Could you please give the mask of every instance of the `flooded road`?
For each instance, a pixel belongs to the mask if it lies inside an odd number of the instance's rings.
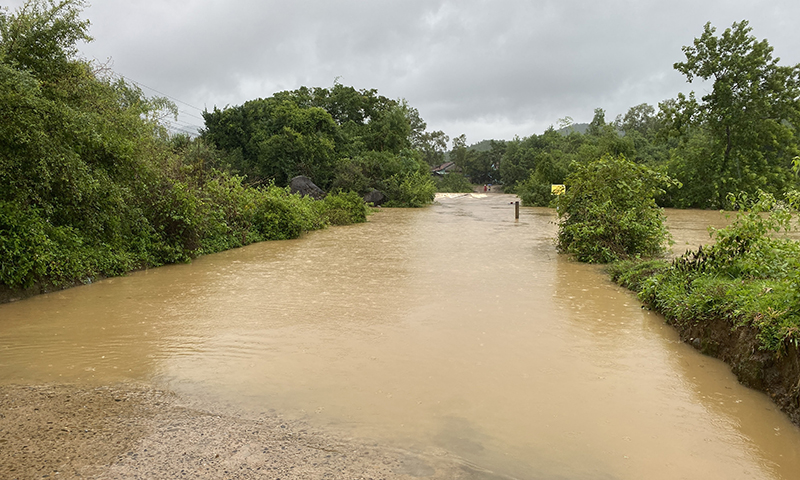
[[[0,383],[58,382],[104,384],[125,381],[152,383],[203,401],[228,403],[253,412],[272,411],[421,455],[454,457],[486,478],[551,479],[793,479],[800,470],[800,431],[763,395],[740,386],[725,365],[683,344],[660,316],[643,310],[633,294],[612,284],[599,267],[570,262],[554,251],[555,219],[552,209],[524,208],[515,222],[511,195],[441,197],[431,208],[413,210],[385,209],[370,217],[369,223],[310,233],[299,240],[264,243],[197,259],[191,264],[165,267],[0,306]],[[706,225],[726,222],[718,212],[669,212],[669,221],[677,253],[708,239]]]

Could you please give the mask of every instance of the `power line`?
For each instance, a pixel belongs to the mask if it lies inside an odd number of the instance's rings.
[[[166,127],[173,130],[178,130],[184,132],[193,136],[200,136],[200,129],[189,126],[174,125],[171,124]]]
[[[185,134],[191,136],[198,136],[200,132],[190,130],[173,125],[168,124],[164,126],[172,133]]]
[[[204,110],[197,107],[187,103],[172,96],[155,89],[135,80],[131,78],[121,74],[117,74],[122,78],[135,84],[153,91],[170,99],[174,101],[195,109],[201,112]]]
[[[191,114],[184,111],[179,110],[179,114],[183,113],[182,114],[193,118],[198,120],[205,121],[205,119],[196,116]]]
[[[175,123],[185,127],[197,128],[199,129],[203,127],[197,125],[181,121],[180,119],[176,120],[170,120],[171,123]]]
[[[177,118],[184,117],[189,117],[205,123],[205,119],[186,111],[185,109],[177,108],[178,114],[176,120],[161,119],[161,121],[167,129],[174,133],[184,133],[193,136],[198,136],[203,127],[190,123],[182,122]],[[139,87],[148,89],[175,102],[196,110],[202,112],[206,111],[205,110],[183,101],[173,96],[151,87],[118,72],[110,71],[111,75],[118,77]]]
[[[174,133],[184,133],[193,136],[198,136],[201,126],[179,121],[181,120],[165,120],[166,127]],[[146,88],[173,101],[202,112],[203,110],[190,104],[135,80],[122,74],[117,74],[123,79],[140,87]],[[188,112],[182,109],[178,108],[178,117],[184,116],[205,122],[203,118]]]

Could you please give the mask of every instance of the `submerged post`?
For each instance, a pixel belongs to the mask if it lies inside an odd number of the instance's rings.
[[[516,201],[515,204],[515,219],[517,220],[519,219],[519,215],[520,207],[519,201]]]

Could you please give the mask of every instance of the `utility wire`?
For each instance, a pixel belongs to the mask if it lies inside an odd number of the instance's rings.
[[[204,110],[197,107],[182,101],[176,98],[146,85],[122,74],[117,74],[122,78],[142,87],[144,87],[168,98],[174,101],[182,104],[197,110],[201,112]]]
[[[117,72],[112,71],[111,75],[119,77],[142,88],[145,88],[165,97],[177,103],[187,106],[200,112],[204,112],[204,110],[197,107],[158,90]],[[175,121],[169,120],[164,121],[166,127],[173,132],[185,133],[191,136],[197,136],[202,127],[197,125],[181,122],[176,119]],[[178,107],[178,117],[184,116],[205,122],[205,119],[181,109]]]
[[[193,115],[184,111],[179,110],[179,113],[182,113],[183,115],[199,120],[204,121],[206,120],[202,118],[195,115]]]

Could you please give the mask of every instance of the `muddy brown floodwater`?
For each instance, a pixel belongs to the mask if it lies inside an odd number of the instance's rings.
[[[298,240],[263,243],[198,259],[190,264],[165,267],[0,306],[0,383],[106,385],[128,382],[153,385],[199,404],[227,404],[243,411],[275,411],[318,428],[418,455],[452,457],[487,478],[552,479],[794,479],[800,471],[800,431],[763,395],[739,385],[725,365],[684,345],[660,316],[642,309],[635,296],[611,283],[599,267],[571,262],[554,251],[555,217],[551,209],[524,208],[515,222],[511,195],[439,196],[435,205],[424,209],[384,209],[371,216],[368,223],[311,233]],[[669,211],[676,253],[708,240],[706,226],[726,223],[718,212]]]

